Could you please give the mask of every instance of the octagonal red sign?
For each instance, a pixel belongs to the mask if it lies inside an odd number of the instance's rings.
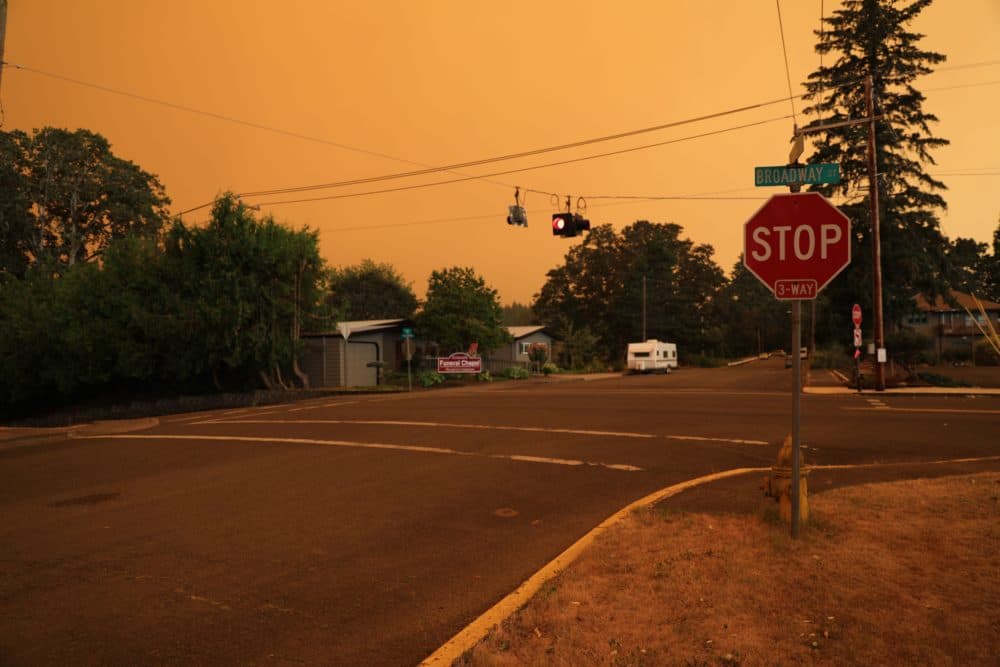
[[[812,299],[838,274],[849,264],[851,259],[850,220],[818,192],[775,194],[744,224],[744,265],[773,292],[776,298],[785,300]]]

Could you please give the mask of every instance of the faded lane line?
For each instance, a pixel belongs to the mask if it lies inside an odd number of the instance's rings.
[[[844,410],[855,411],[881,411],[919,413],[942,414],[971,414],[994,415],[1000,414],[1000,410],[950,409],[952,408],[901,408],[888,406],[884,404],[880,406],[868,407],[845,407]]]
[[[336,401],[313,405],[289,409],[288,412],[295,412],[323,408],[354,404],[360,402],[355,400],[353,401]]]
[[[835,370],[831,370],[827,372],[829,372],[837,381],[842,382],[848,382],[849,380],[846,375],[845,375],[839,371]]]
[[[693,436],[667,435],[662,437],[669,439],[682,440],[720,442],[736,444],[759,445],[767,445],[771,443],[765,441],[755,440],[708,437]]]
[[[272,419],[267,420],[245,419],[199,421],[195,424],[321,424],[397,426],[444,428],[529,432],[644,439],[652,439],[663,438],[668,439],[755,445],[769,445],[767,441],[727,438],[679,435],[663,435],[644,433],[537,427],[429,422],[397,420],[336,420],[308,419],[294,420]]]
[[[78,439],[145,439],[213,441],[238,442],[304,444],[351,448],[441,454],[468,457],[494,459],[568,466],[580,466],[601,467],[612,470],[632,472],[644,470],[642,468],[626,464],[613,464],[570,459],[552,458],[505,454],[489,454],[426,446],[371,443],[348,441],[276,437],[187,435],[132,435],[85,436]]]
[[[652,434],[621,432],[535,427],[501,426],[474,424],[464,424],[429,422],[401,420],[342,420],[332,419],[328,420],[318,419],[284,420],[280,419],[258,420],[253,419],[247,420],[234,419],[221,422],[205,422],[209,423],[242,424],[321,424],[397,426],[424,427],[440,427],[485,430],[498,430],[532,432],[565,433],[569,434],[620,437],[650,439],[658,437]]]

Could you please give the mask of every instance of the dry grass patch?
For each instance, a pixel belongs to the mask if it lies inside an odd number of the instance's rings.
[[[998,665],[1000,640],[1000,473],[850,487],[810,497],[814,521],[795,542],[776,518],[776,506],[767,506],[759,516],[712,515],[643,510],[603,535],[591,549],[560,576],[546,584],[533,600],[458,662],[465,665],[757,665],[793,664]]]

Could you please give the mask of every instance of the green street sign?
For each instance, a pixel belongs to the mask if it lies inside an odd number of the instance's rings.
[[[800,184],[835,184],[840,182],[840,173],[839,164],[831,163],[755,167],[755,186],[759,187],[780,186],[786,186]]]
[[[402,338],[409,339],[414,337],[414,333],[412,328],[408,327],[402,327]]]

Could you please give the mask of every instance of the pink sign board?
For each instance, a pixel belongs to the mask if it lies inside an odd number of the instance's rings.
[[[444,374],[447,373],[478,373],[482,372],[482,359],[479,357],[473,357],[465,353],[454,353],[447,357],[437,357],[437,372]]]

